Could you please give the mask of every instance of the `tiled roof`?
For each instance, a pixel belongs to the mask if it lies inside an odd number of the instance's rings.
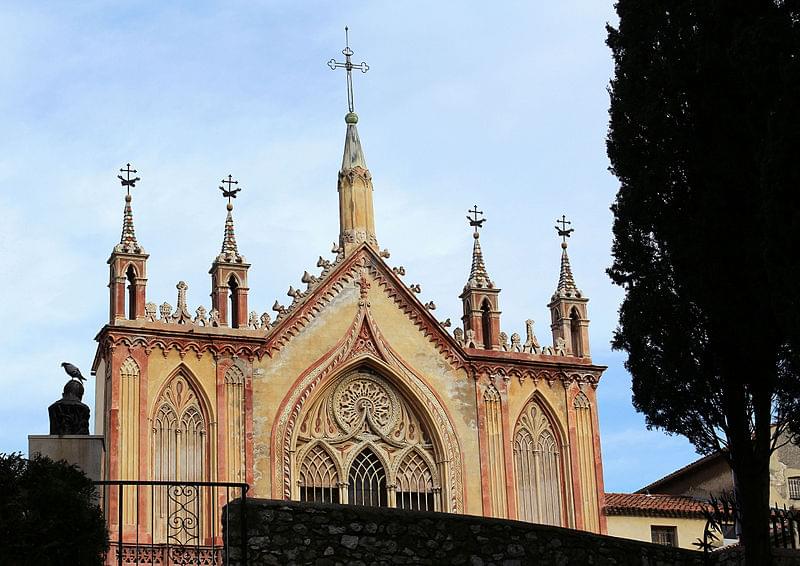
[[[683,496],[612,493],[606,493],[604,511],[606,515],[612,515],[664,517],[702,518],[707,504],[692,498]]]

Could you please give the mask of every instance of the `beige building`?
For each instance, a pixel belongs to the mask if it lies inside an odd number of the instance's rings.
[[[703,513],[704,504],[692,498],[682,496],[637,494],[605,493],[605,511],[607,519],[608,535],[695,550],[699,548],[693,544],[702,539],[706,523]]]
[[[724,493],[732,493],[734,488],[733,476],[724,451],[720,451],[699,459],[642,488],[636,493],[657,493],[688,496],[705,501],[712,496],[718,497]],[[769,468],[770,476],[770,504],[774,507],[800,508],[800,447],[786,436],[779,439],[778,446],[771,456]]]
[[[379,247],[373,209],[373,184],[357,129],[358,116],[352,110],[347,116],[342,166],[337,175],[340,230],[329,259],[319,255],[317,270],[307,270],[289,289],[289,304],[273,303],[272,315],[248,310],[249,268],[234,236],[233,203],[235,180],[226,179],[228,203],[220,254],[215,255],[210,268],[211,306],[190,309],[187,283],[177,283],[177,305],[151,303],[146,291],[148,257],[135,235],[130,193],[125,198],[122,237],[110,256],[110,317],[99,333],[95,360],[97,432],[106,436],[105,477],[112,480],[223,481],[249,483],[251,496],[393,507],[492,516],[605,532],[605,516],[601,513],[603,485],[596,391],[604,367],[591,362],[587,300],[575,283],[567,253],[567,223],[562,224],[561,263],[553,256],[554,294],[544,301],[550,314],[550,344],[540,345],[532,320],[501,318],[500,289],[490,277],[480,245],[481,211],[470,210],[472,256],[464,258],[466,282],[458,297],[464,310],[459,328],[437,318],[434,303],[419,300],[420,284],[403,281],[404,267],[388,265],[389,252]],[[162,544],[164,533],[142,527],[137,517],[158,516],[165,499],[144,491],[125,500],[122,513],[110,496],[108,514],[113,533],[120,526],[126,538]],[[192,526],[191,536],[207,545],[213,537],[207,521]],[[524,327],[524,336],[502,329]],[[128,190],[136,183],[120,177]]]

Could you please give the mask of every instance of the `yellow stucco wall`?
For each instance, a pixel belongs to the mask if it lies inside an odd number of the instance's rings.
[[[252,494],[257,497],[269,497],[273,489],[270,471],[272,452],[269,442],[279,407],[297,379],[313,364],[328,353],[345,335],[358,314],[359,289],[353,284],[345,286],[303,330],[271,358],[267,357],[254,363],[253,396],[254,443],[254,484]],[[459,442],[464,462],[479,462],[479,454],[474,402],[474,385],[463,370],[455,370],[376,282],[372,279],[368,297],[370,314],[385,343],[413,368],[439,397],[450,416],[452,425]],[[466,472],[463,477],[466,494],[466,512],[481,514],[480,476]]]
[[[608,535],[613,536],[648,542],[652,542],[651,533],[651,526],[677,527],[677,541],[679,548],[698,550],[693,544],[698,538],[702,539],[705,522],[703,518],[680,518],[658,517],[626,516],[611,515],[607,517]]]

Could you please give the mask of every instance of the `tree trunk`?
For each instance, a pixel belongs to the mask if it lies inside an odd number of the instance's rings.
[[[735,494],[739,515],[741,539],[745,552],[745,559],[747,566],[769,566],[772,562],[772,557],[770,536],[769,465],[771,437],[770,430],[770,398],[762,391],[755,392],[741,384],[728,387],[733,390],[728,393],[729,410],[729,459],[734,477]],[[750,391],[755,424],[755,434],[751,433],[747,410],[748,403],[746,390]]]

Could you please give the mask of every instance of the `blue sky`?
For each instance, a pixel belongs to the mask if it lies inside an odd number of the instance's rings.
[[[464,215],[475,202],[488,216],[481,241],[490,275],[501,288],[502,330],[523,333],[525,319],[534,318],[540,342],[550,342],[546,304],[557,282],[560,250],[553,223],[564,212],[573,222],[570,256],[577,284],[590,299],[590,336],[594,362],[609,366],[598,390],[606,491],[633,491],[697,457],[684,439],[648,430],[630,403],[630,378],[623,367],[624,355],[609,349],[621,295],[604,273],[611,261],[611,205],[617,186],[605,154],[609,81],[613,68],[603,26],[616,20],[611,0],[567,0],[560,2],[190,2],[5,2],[0,18],[4,47],[0,52],[0,188],[0,282],[2,378],[0,451],[27,451],[26,435],[47,433],[47,406],[59,397],[65,378],[58,363],[68,359],[88,371],[95,351],[94,337],[107,318],[107,257],[119,238],[124,194],[114,176],[128,160],[141,172],[133,203],[138,239],[149,253],[148,301],[175,303],[177,280],[188,282],[190,308],[209,303],[209,267],[221,243],[225,211],[217,181],[231,172],[242,183],[235,215],[239,247],[250,263],[250,306],[261,313],[277,299],[286,304],[286,289],[328,252],[338,233],[336,177],[341,160],[346,104],[344,75],[325,66],[330,57],[342,58],[344,24],[350,25],[355,62],[368,61],[371,71],[354,77],[360,134],[375,186],[376,227],[380,244],[393,252],[389,263],[407,268],[406,280],[423,284],[422,300],[435,300],[440,318],[459,319],[459,294],[468,273],[472,238]]]

